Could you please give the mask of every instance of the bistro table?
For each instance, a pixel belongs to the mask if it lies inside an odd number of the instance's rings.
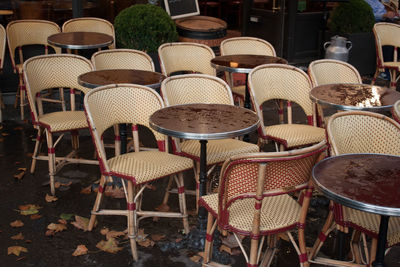
[[[93,49],[107,47],[113,43],[113,37],[109,35],[103,33],[95,32],[63,32],[55,34],[48,36],[48,43],[55,46],[62,48],[69,49]]]
[[[389,216],[400,216],[400,156],[380,154],[345,154],[343,155],[327,158],[317,163],[312,172],[312,179],[321,192],[330,199],[345,206],[363,211],[381,215],[380,225],[378,239],[378,247],[375,261],[373,262],[372,267],[385,266],[384,259],[384,255],[387,238]]]
[[[81,85],[91,89],[95,88],[99,86],[111,84],[118,84],[129,83],[143,85],[147,86],[154,89],[159,90],[161,83],[165,78],[163,74],[155,72],[149,71],[140,70],[132,69],[107,69],[103,70],[97,70],[82,74],[83,75],[78,76],[78,83]],[[121,149],[121,153],[123,154],[127,152],[127,139],[126,124],[120,125]]]
[[[177,138],[200,140],[201,147],[200,154],[200,173],[199,175],[200,183],[199,193],[201,197],[206,194],[206,183],[207,173],[206,169],[207,145],[207,140],[230,138],[246,134],[251,132],[257,129],[259,122],[258,116],[251,110],[232,105],[216,104],[188,104],[186,105],[179,105],[167,107],[156,111],[150,118],[150,127],[159,132]],[[199,226],[200,232],[205,231],[207,218],[207,210],[201,206],[198,213],[199,217]]]
[[[226,71],[232,73],[246,73],[246,83],[245,98],[244,107],[249,109],[251,108],[250,101],[250,95],[247,87],[248,75],[252,69],[260,65],[267,64],[277,63],[284,64],[288,64],[287,60],[279,57],[263,55],[240,54],[236,55],[232,55],[218,56],[211,60],[211,65],[218,70],[222,71]]]

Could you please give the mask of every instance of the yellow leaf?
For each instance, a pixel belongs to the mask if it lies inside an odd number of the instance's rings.
[[[52,196],[48,194],[46,194],[45,199],[47,203],[48,201],[48,203],[57,201],[59,199],[55,196]]]
[[[12,222],[11,221],[10,226],[14,227],[18,228],[16,227],[21,227],[25,224],[21,221],[19,220],[17,220]]]
[[[11,239],[16,240],[23,240],[24,238],[23,234],[21,233],[18,234],[13,236],[12,235]]]
[[[75,221],[70,223],[75,226],[75,227],[84,231],[87,231],[88,229],[89,223],[89,219],[87,218],[76,215],[75,216]]]
[[[52,230],[55,232],[60,232],[67,229],[67,226],[64,224],[60,224],[50,223],[47,227],[47,229]]]
[[[27,252],[29,251],[25,248],[20,246],[10,246],[12,247],[8,247],[8,253],[7,253],[8,255],[13,254],[17,256],[19,256],[21,252]]]
[[[33,204],[28,204],[26,205],[21,205],[19,206],[20,214],[23,215],[30,215],[35,214],[39,212],[38,209],[42,208],[41,207],[37,205]]]
[[[86,246],[84,245],[78,245],[76,249],[73,253],[72,256],[77,256],[84,255],[88,253],[88,250]]]
[[[98,243],[97,243],[96,247],[106,252],[112,253],[116,253],[124,248],[120,247],[118,247],[118,242],[113,238],[111,238],[107,240],[108,241],[103,240]]]

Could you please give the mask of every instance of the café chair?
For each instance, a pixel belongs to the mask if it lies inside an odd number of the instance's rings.
[[[331,59],[321,59],[319,60],[315,60],[310,63],[308,69],[308,74],[311,80],[313,87],[321,85],[339,83],[355,83],[362,84],[362,79],[358,71],[355,67],[348,63],[343,61]],[[323,114],[322,107],[318,104],[318,125],[326,125],[327,117],[322,118]]]
[[[154,64],[150,56],[146,53],[142,51],[133,49],[111,49],[109,50],[104,50],[96,52],[92,55],[91,60],[95,70],[114,69],[134,69],[150,71],[155,71]]]
[[[61,53],[61,49],[47,43],[48,36],[61,32],[60,28],[56,23],[45,20],[35,20],[32,19],[28,20],[15,20],[10,22],[6,27],[7,39],[10,57],[13,70],[19,75],[19,83],[14,106],[17,107],[18,103],[18,97],[20,100],[20,106],[21,120],[24,120],[24,106],[27,105],[25,98],[26,98],[25,94],[26,90],[23,75],[23,67],[24,61],[30,56],[24,53],[23,47],[29,45],[39,45],[44,47],[44,54],[49,54],[49,47],[52,47],[56,53]],[[63,89],[59,89],[59,100],[53,99],[48,101],[58,102],[65,108]]]
[[[3,71],[4,59],[5,54],[6,40],[6,32],[4,27],[0,24],[0,72],[2,75]],[[3,101],[1,91],[0,92],[0,124],[2,121],[2,109],[5,107]]]
[[[97,215],[120,215],[127,216],[128,231],[133,259],[137,261],[138,257],[136,246],[136,240],[139,221],[146,217],[165,217],[182,218],[185,233],[189,233],[188,216],[186,210],[183,177],[183,171],[193,168],[193,164],[190,159],[168,153],[168,137],[150,129],[149,124],[149,117],[156,111],[164,107],[162,99],[154,90],[144,86],[128,84],[102,86],[92,90],[85,96],[84,105],[93,140],[95,144],[100,165],[101,177],[98,191],[89,224],[89,230],[92,230]],[[120,123],[139,124],[149,128],[157,141],[158,151],[139,151],[139,136],[135,126],[131,127],[136,151],[116,156],[108,157],[103,146],[102,138],[105,131],[114,125]],[[173,176],[179,189],[179,212],[145,211],[141,209],[143,193],[149,183],[168,176]],[[127,211],[121,210],[100,209],[106,179],[112,176],[122,178],[127,204]]]
[[[106,20],[101,18],[93,17],[83,17],[79,18],[74,18],[66,21],[62,26],[62,32],[77,32],[81,31],[92,32],[97,32],[107,34],[113,37],[114,42],[108,47],[111,49],[115,48],[115,32],[113,24]]]
[[[158,52],[160,61],[160,65],[162,73],[166,76],[170,76],[178,74],[193,73],[200,73],[209,75],[216,76],[216,70],[211,66],[210,62],[215,56],[213,50],[208,46],[203,44],[187,42],[174,42],[172,43],[167,43],[163,44],[158,48]]]
[[[365,212],[354,209],[331,202],[328,217],[310,253],[309,258],[311,262],[330,265],[341,266],[352,266],[370,264],[374,261],[376,253],[380,219],[380,215]],[[381,114],[364,111],[348,111],[334,114],[329,120],[327,126],[327,134],[332,156],[355,153],[374,153],[383,154],[400,155],[400,125],[392,119]],[[353,228],[353,233],[350,246],[353,257],[352,262],[329,259],[318,257],[318,253],[329,233],[335,228],[348,234],[349,228]],[[400,243],[400,217],[391,217],[389,221],[389,226],[387,238],[387,248]],[[367,244],[364,244],[364,253],[360,245],[360,238],[365,241],[365,235],[372,238],[371,247],[368,253]],[[365,254],[365,259],[361,256]]]
[[[314,165],[325,156],[326,144],[324,139],[319,143],[309,147],[295,150],[279,152],[249,153],[232,156],[224,162],[221,170],[218,193],[209,194],[200,198],[199,204],[208,210],[208,217],[203,266],[215,266],[211,260],[213,245],[213,238],[214,230],[218,227],[220,231],[231,232],[239,244],[248,266],[269,266],[277,249],[276,244],[281,235],[285,235],[292,243],[298,255],[300,266],[309,266],[305,241],[306,216],[312,193],[311,172]],[[242,243],[242,236],[250,238],[250,251],[248,256]],[[297,244],[292,234],[293,230],[297,230]],[[262,255],[264,241],[267,245]]]
[[[311,102],[309,95],[312,85],[308,75],[300,69],[292,66],[281,64],[265,64],[257,67],[251,71],[248,78],[249,82],[249,89],[253,105],[260,119],[259,134],[259,146],[269,141],[275,141],[276,149],[279,150],[277,144],[280,143],[280,150],[286,150],[314,144],[319,142],[325,139],[325,129],[316,126],[315,104]],[[287,118],[286,123],[271,125],[265,125],[263,113],[263,104],[268,100],[287,100]],[[292,102],[297,103],[307,117],[308,124],[293,123],[292,114]]]
[[[393,106],[392,115],[395,120],[399,123],[400,123],[400,100],[398,100],[398,102],[397,100]]]
[[[380,22],[374,24],[373,31],[375,39],[375,44],[377,51],[377,57],[376,61],[377,65],[377,69],[371,82],[371,84],[375,84],[377,78],[381,72],[385,72],[386,69],[388,69],[390,73],[390,88],[396,89],[397,83],[400,76],[398,76],[400,69],[400,62],[397,61],[397,47],[400,47],[400,38],[398,37],[400,34],[400,25],[395,23]],[[389,46],[394,47],[393,57],[392,61],[385,61],[383,57],[383,46]]]
[[[84,112],[75,109],[75,92],[78,91],[85,93],[90,90],[78,84],[78,76],[92,70],[92,65],[90,61],[80,56],[67,54],[55,54],[53,55],[43,55],[30,58],[24,64],[23,69],[29,105],[31,110],[32,122],[37,131],[36,143],[32,157],[31,173],[34,173],[37,160],[44,160],[48,161],[50,181],[51,193],[55,195],[55,175],[63,166],[69,163],[90,164],[98,164],[97,160],[92,160],[82,159],[78,157],[79,140],[78,136],[79,130],[83,130],[88,128],[88,126]],[[57,110],[53,107],[45,107],[40,93],[44,90],[52,89],[53,88],[70,88],[69,110]],[[72,151],[64,156],[56,156],[56,147],[59,143],[66,132],[71,132]],[[44,135],[46,138],[48,155],[44,156],[40,154],[40,150]],[[57,139],[53,142],[53,135],[57,135]]]
[[[234,105],[232,94],[230,89],[226,82],[217,77],[203,74],[186,74],[182,75],[170,76],[163,81],[161,85],[161,92],[166,106],[170,106],[184,104],[198,103]],[[242,153],[247,153],[258,152],[259,148],[257,145],[235,139],[221,139],[217,140],[208,140],[207,147],[207,165],[210,173],[215,166],[222,163],[231,156]],[[181,140],[177,138],[173,138],[172,147],[175,154],[191,158],[195,163],[196,195],[198,199],[199,193],[198,189],[199,185],[200,159],[200,142],[197,140]],[[164,200],[165,205],[168,200],[168,188]]]
[[[253,37],[233,37],[223,40],[220,45],[220,50],[221,56],[227,55],[244,54],[264,55],[271,56],[277,56],[274,47],[268,42],[262,39]],[[244,85],[235,86],[234,81],[234,77],[238,75],[229,72],[225,72],[225,76],[229,85],[232,89],[233,94],[240,106],[243,106],[245,95],[246,86]]]

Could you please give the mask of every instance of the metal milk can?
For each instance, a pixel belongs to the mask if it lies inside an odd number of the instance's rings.
[[[331,36],[331,41],[324,44],[325,54],[325,58],[328,59],[334,59],[343,61],[347,62],[348,60],[349,52],[352,47],[352,45],[351,41],[347,41],[346,37],[342,37],[337,35],[332,37]]]

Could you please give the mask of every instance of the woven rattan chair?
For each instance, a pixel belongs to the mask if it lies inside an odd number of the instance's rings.
[[[368,213],[343,206],[331,203],[331,207],[326,221],[318,237],[310,254],[310,261],[337,266],[354,266],[353,263],[360,264],[371,264],[375,258],[380,220],[380,216],[376,214]],[[331,148],[331,153],[333,156],[352,153],[380,153],[385,154],[400,155],[400,125],[393,120],[381,114],[363,111],[353,111],[349,112],[343,112],[334,114],[327,123],[327,132]],[[353,262],[344,262],[317,257],[318,253],[326,238],[335,227],[341,231],[348,232],[349,227],[354,228],[351,246],[353,256]],[[388,239],[387,247],[400,243],[400,218],[396,217],[392,217],[389,222]],[[372,241],[370,254],[367,249],[362,254],[359,244],[360,235],[365,240],[365,235],[372,237]],[[364,260],[360,255],[366,255]]]
[[[213,76],[201,74],[186,74],[168,77],[162,83],[161,88],[161,92],[165,102],[166,106],[196,103],[223,104],[234,105],[231,91],[228,85],[221,79]],[[257,145],[233,139],[224,139],[220,140],[209,140],[207,144],[207,164],[209,167],[222,163],[231,156],[242,153],[258,152],[259,148]],[[199,174],[200,168],[200,144],[198,140],[185,140],[181,142],[177,138],[173,138],[173,149],[175,154],[189,157],[195,161],[196,195],[198,197]],[[164,199],[164,204],[166,204],[168,197],[168,193]]]
[[[182,218],[185,232],[188,233],[189,229],[186,209],[183,178],[182,171],[193,168],[193,164],[190,159],[168,153],[168,140],[166,136],[152,130],[158,145],[159,151],[139,151],[139,145],[135,146],[135,152],[107,158],[102,141],[102,137],[105,130],[119,123],[128,123],[134,125],[138,124],[149,127],[149,118],[154,112],[163,107],[162,98],[153,90],[144,86],[128,84],[120,84],[100,87],[88,93],[85,97],[84,104],[93,138],[95,143],[102,174],[96,201],[94,205],[89,225],[89,230],[93,229],[96,215],[127,215],[128,230],[133,258],[138,259],[135,240],[138,229],[139,216],[148,217],[171,217]],[[141,206],[142,194],[148,183],[170,175],[174,176],[179,189],[179,204],[180,212],[170,212],[142,211]],[[111,176],[123,178],[127,183],[126,189],[127,210],[99,210],[106,178]],[[132,131],[136,144],[140,143],[137,131]]]
[[[4,59],[6,43],[6,32],[4,27],[0,24],[0,75],[3,71]],[[2,121],[2,113],[1,109],[5,108],[4,107],[1,91],[0,92],[0,124]]]
[[[59,26],[54,22],[43,20],[16,20],[9,23],[6,28],[9,51],[12,65],[14,72],[19,74],[19,83],[17,95],[15,102],[15,107],[17,107],[18,97],[20,98],[21,119],[24,119],[24,106],[26,105],[25,98],[25,86],[23,76],[23,63],[27,56],[23,54],[22,47],[28,45],[40,45],[44,46],[44,54],[48,54],[49,50],[48,47],[50,46],[54,49],[56,53],[61,53],[61,49],[50,45],[47,42],[48,36],[58,33],[61,31]],[[60,101],[64,107],[64,105],[62,89],[60,91]],[[18,53],[15,52],[18,48]]]
[[[49,165],[49,170],[51,193],[55,195],[55,185],[54,178],[58,170],[67,163],[75,163],[98,164],[97,160],[85,160],[77,157],[77,151],[79,147],[78,131],[82,129],[86,129],[88,126],[84,112],[75,110],[75,91],[79,91],[86,93],[89,89],[83,87],[78,84],[78,76],[92,70],[92,66],[90,61],[80,56],[65,54],[55,54],[53,55],[44,55],[31,58],[26,61],[23,66],[27,92],[32,118],[32,122],[34,126],[38,131],[34,151],[32,157],[31,173],[35,171],[36,160],[47,160]],[[70,109],[66,111],[60,111],[46,112],[39,92],[52,88],[71,88],[70,101]],[[56,146],[63,136],[65,132],[71,132],[72,140],[72,152],[63,157],[56,156]],[[46,136],[48,155],[46,156],[39,155],[44,131]],[[61,134],[54,143],[53,141],[53,134]]]
[[[262,39],[253,37],[234,37],[223,40],[220,45],[220,51],[222,56],[226,55],[245,54],[263,55],[276,56],[275,48],[268,42]],[[225,76],[228,83],[232,90],[235,99],[241,106],[244,100],[246,87],[245,85],[234,86],[234,77],[238,75],[229,72],[225,72]]]
[[[268,64],[257,67],[250,72],[249,77],[249,89],[253,104],[260,119],[259,138],[259,144],[261,145],[267,141],[272,140],[281,145],[281,149],[290,149],[317,143],[325,139],[325,132],[323,128],[316,127],[315,110],[315,106],[311,101],[309,97],[309,93],[311,89],[311,81],[305,72],[298,68],[292,66],[280,64]],[[264,102],[274,99],[287,100],[287,123],[268,126],[264,126],[263,109]],[[292,123],[292,111],[291,102],[297,103],[305,113],[309,124],[296,124]]]
[[[154,64],[150,56],[146,53],[142,51],[131,49],[113,49],[109,50],[105,50],[99,51],[93,54],[91,58],[93,65],[96,70],[111,69],[136,69],[150,71],[155,71]]]
[[[397,61],[397,48],[400,47],[400,25],[394,23],[381,22],[374,24],[373,31],[374,32],[377,58],[376,60],[377,64],[377,68],[373,78],[370,84],[375,84],[377,78],[380,72],[385,72],[386,69],[388,69],[390,73],[390,88],[396,89],[397,82],[400,76],[398,76],[400,69],[400,62]],[[393,61],[384,61],[382,46],[393,46],[394,48]]]
[[[399,123],[400,123],[400,100],[399,100],[397,101],[396,101],[393,107],[392,114],[393,114],[393,118]]]
[[[158,48],[158,52],[160,61],[161,70],[164,75],[169,76],[176,74],[174,73],[187,72],[200,73],[209,75],[216,76],[216,71],[211,65],[210,60],[215,57],[213,50],[208,46],[203,44],[186,42],[179,42],[177,43],[167,43],[163,44]]]
[[[247,266],[258,266],[265,237],[268,236],[268,246],[261,260],[260,266],[269,266],[276,250],[277,235],[284,233],[289,237],[299,256],[300,266],[309,266],[305,242],[305,226],[307,211],[312,193],[310,178],[312,169],[316,162],[323,157],[326,146],[325,140],[313,146],[287,152],[277,152],[244,154],[233,156],[224,163],[221,172],[218,193],[216,193],[201,197],[199,204],[209,210],[203,266],[217,266],[212,264],[206,265],[211,261],[213,233],[217,226],[220,230],[232,232],[238,242],[247,262]],[[246,253],[239,236],[246,236],[251,238],[251,244],[249,257]],[[290,231],[297,227],[298,231],[298,246]],[[304,190],[297,202],[291,195],[294,192],[298,192]]]
[[[115,48],[115,33],[113,24],[108,21],[104,19],[93,17],[84,17],[80,18],[74,18],[66,21],[62,26],[62,31],[65,32],[76,32],[80,31],[93,32],[98,32],[102,33],[107,34],[113,37],[114,42],[109,47],[110,49]]]

